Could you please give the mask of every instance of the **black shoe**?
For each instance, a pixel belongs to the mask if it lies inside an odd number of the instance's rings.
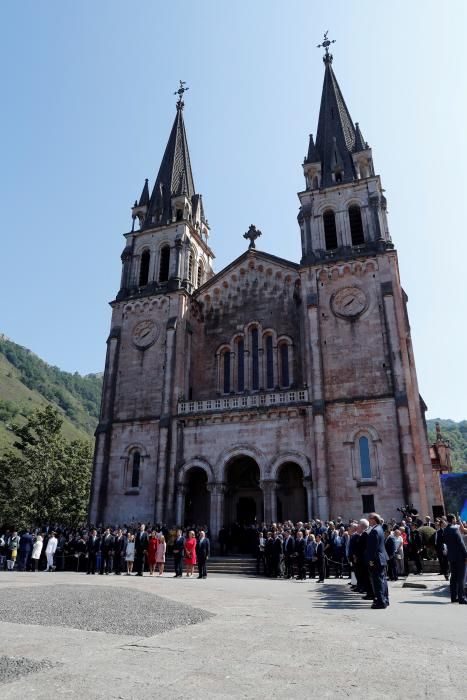
[[[451,599],[451,603],[457,603],[459,602],[458,599]]]
[[[387,606],[381,603],[374,602],[370,609],[385,609]]]
[[[87,575],[90,575],[91,572],[87,572]]]
[[[458,601],[460,603],[458,604],[465,605],[467,604],[467,600],[466,599],[463,599]]]
[[[374,597],[369,595],[365,595],[362,599],[365,600],[374,600]]]
[[[207,575],[205,575],[201,578],[206,579],[207,577]]]

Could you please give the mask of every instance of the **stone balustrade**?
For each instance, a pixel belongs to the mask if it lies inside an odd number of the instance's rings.
[[[178,415],[212,412],[221,412],[231,410],[243,410],[261,407],[281,406],[295,404],[299,404],[308,402],[308,389],[297,389],[295,390],[284,390],[272,392],[262,392],[246,395],[245,394],[233,395],[204,400],[186,401],[179,401],[178,406]]]

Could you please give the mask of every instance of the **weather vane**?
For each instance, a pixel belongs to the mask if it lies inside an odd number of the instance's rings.
[[[251,249],[256,248],[255,241],[258,238],[262,235],[262,232],[255,227],[257,226],[251,225],[250,226],[247,232],[242,236],[246,239],[251,241],[250,242],[248,249]]]
[[[325,48],[325,55],[323,58],[324,62],[329,57],[330,57],[332,61],[332,55],[329,54],[329,47],[331,44],[336,42],[336,40],[332,40],[328,39],[328,35],[329,31],[328,29],[324,34],[323,43],[317,45],[317,48]]]
[[[179,88],[174,94],[179,96],[179,98],[177,102],[177,108],[183,108],[184,105],[183,100],[183,96],[186,91],[189,90],[189,87],[185,87],[186,83],[186,81],[179,80],[180,85]]]

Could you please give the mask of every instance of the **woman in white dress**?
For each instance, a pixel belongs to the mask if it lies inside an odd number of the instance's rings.
[[[128,536],[128,540],[126,545],[125,556],[125,560],[127,564],[127,575],[131,575],[133,568],[134,559],[135,555],[135,539],[134,535],[130,533]]]
[[[159,576],[163,575],[164,570],[166,550],[166,546],[165,537],[161,535],[157,545],[156,556],[156,563],[159,568]]]
[[[41,535],[37,535],[36,539],[33,546],[32,555],[32,559],[34,563],[34,571],[36,572],[38,571],[39,561],[41,554],[43,546],[43,539]]]
[[[54,560],[54,556],[57,548],[58,541],[55,535],[55,532],[52,532],[51,536],[48,540],[46,547],[46,551],[45,551],[47,559],[47,571],[51,572],[55,570]]]

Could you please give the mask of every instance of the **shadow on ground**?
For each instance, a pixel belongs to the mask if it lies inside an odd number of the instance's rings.
[[[320,608],[347,609],[367,609],[372,602],[367,600],[362,600],[362,594],[353,592],[346,586],[329,584],[316,584],[315,588],[309,590],[313,593],[319,593],[319,599],[313,602],[313,607]]]

